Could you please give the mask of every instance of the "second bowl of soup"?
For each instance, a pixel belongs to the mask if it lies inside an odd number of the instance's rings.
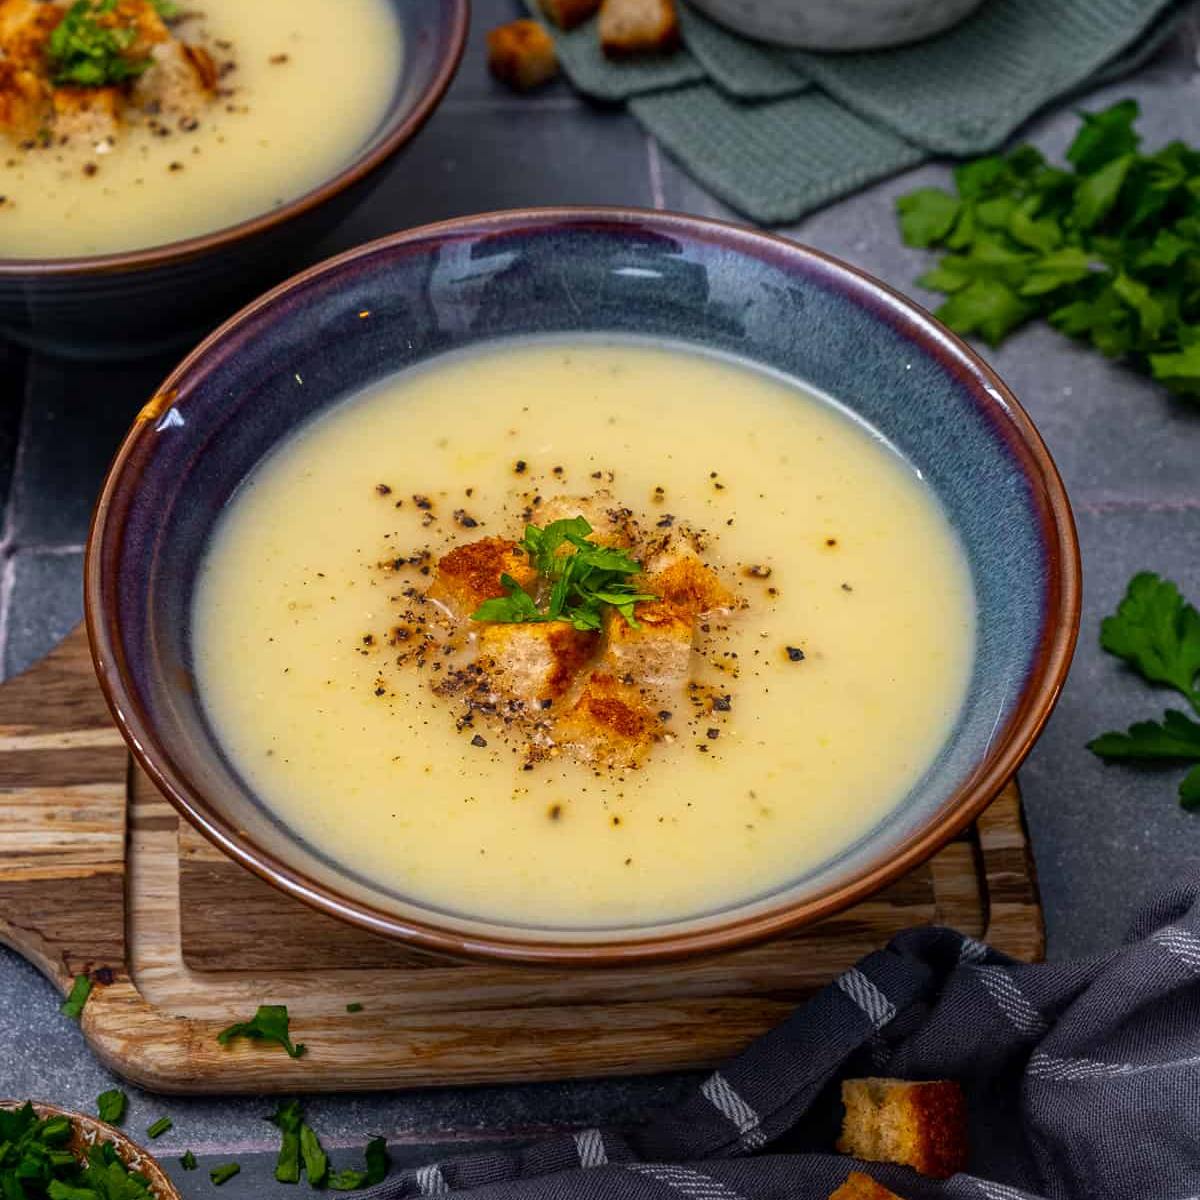
[[[130,434],[104,490],[89,551],[87,595],[94,654],[121,726],[157,783],[221,847],[283,888],[337,915],[432,948],[536,961],[628,962],[722,948],[818,918],[880,887],[957,833],[1009,778],[1052,706],[1073,646],[1079,592],[1073,529],[1059,479],[1028,419],[983,365],[923,313],[850,269],[780,240],[709,223],[645,213],[502,214],[401,235],[314,269],[235,319],[179,368]]]

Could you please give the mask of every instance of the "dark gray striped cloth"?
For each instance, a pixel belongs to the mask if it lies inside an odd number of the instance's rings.
[[[903,933],[886,949],[869,956],[726,1066],[710,1075],[684,1105],[626,1133],[589,1128],[516,1150],[464,1157],[396,1175],[369,1193],[375,1200],[470,1191],[473,1200],[822,1200],[859,1164],[830,1152],[839,1124],[838,1088],[841,1078],[883,1074],[909,1079],[958,1079],[966,1091],[971,1125],[971,1171],[944,1183],[926,1180],[903,1168],[868,1166],[864,1169],[908,1200],[1198,1200],[1200,1196],[1200,887],[1199,882],[1169,893],[1141,913],[1125,946],[1100,960],[1036,965],[1017,963],[953,931],[928,928]]]

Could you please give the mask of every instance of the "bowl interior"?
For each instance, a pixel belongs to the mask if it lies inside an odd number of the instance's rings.
[[[499,943],[584,949],[756,927],[844,903],[882,883],[965,824],[1011,774],[1052,703],[1075,637],[1074,535],[1058,477],[1026,418],[977,359],[919,310],[847,268],[787,243],[719,225],[663,215],[567,212],[484,217],[390,238],[311,271],[246,311],[191,357],[147,408],[123,448],[100,503],[88,561],[88,610],[98,665],[124,729],[154,775],[191,819],[239,859],[309,901],[378,929],[470,951]],[[579,930],[509,926],[432,910],[357,875],[291,834],[251,793],[215,742],[192,682],[189,619],[194,581],[214,523],[240,483],[298,425],[365,385],[436,356],[496,339],[598,333],[694,344],[779,371],[833,397],[884,435],[917,467],[941,501],[967,552],[977,594],[977,650],[968,697],[949,743],[910,795],[866,837],[807,877],[738,907],[667,925]]]

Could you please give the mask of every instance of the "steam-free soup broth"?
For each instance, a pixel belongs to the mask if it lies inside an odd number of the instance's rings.
[[[228,506],[208,553],[194,600],[194,668],[209,717],[241,774],[281,820],[330,857],[410,898],[462,914],[567,927],[644,923],[697,915],[783,886],[847,848],[899,805],[943,746],[963,702],[973,655],[974,599],[965,557],[938,503],[908,462],[839,407],[791,382],[722,358],[665,345],[523,342],[435,361],[355,396],[301,430],[255,472]],[[550,612],[560,574],[558,622],[512,620]],[[542,539],[549,528],[572,531],[557,548]]]

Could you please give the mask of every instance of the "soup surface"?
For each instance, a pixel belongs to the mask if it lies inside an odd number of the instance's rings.
[[[357,153],[382,120],[402,66],[400,30],[389,0],[199,0],[185,6],[178,36],[206,50],[220,75],[215,96],[182,119],[146,116],[135,103],[126,106],[112,138],[104,125],[78,127],[66,143],[45,145],[0,133],[0,257],[29,258],[81,256],[145,248],[211,232],[270,211],[321,184]]]
[[[973,655],[974,599],[965,557],[939,506],[908,462],[838,407],[776,376],[691,350],[631,343],[532,341],[442,358],[353,397],[302,429],[252,475],[223,514],[196,588],[192,644],[201,696],[218,735],[248,782],[287,825],[330,857],[401,894],[460,914],[565,927],[650,923],[695,915],[781,887],[846,849],[898,804],[933,761],[963,703]],[[556,753],[530,759],[528,747],[437,691],[436,665],[407,658],[401,618],[447,551],[485,536],[520,539],[524,521],[602,489],[652,530],[700,529],[705,562],[736,600],[717,624],[696,625],[691,692],[663,711],[650,751],[634,770]]]

